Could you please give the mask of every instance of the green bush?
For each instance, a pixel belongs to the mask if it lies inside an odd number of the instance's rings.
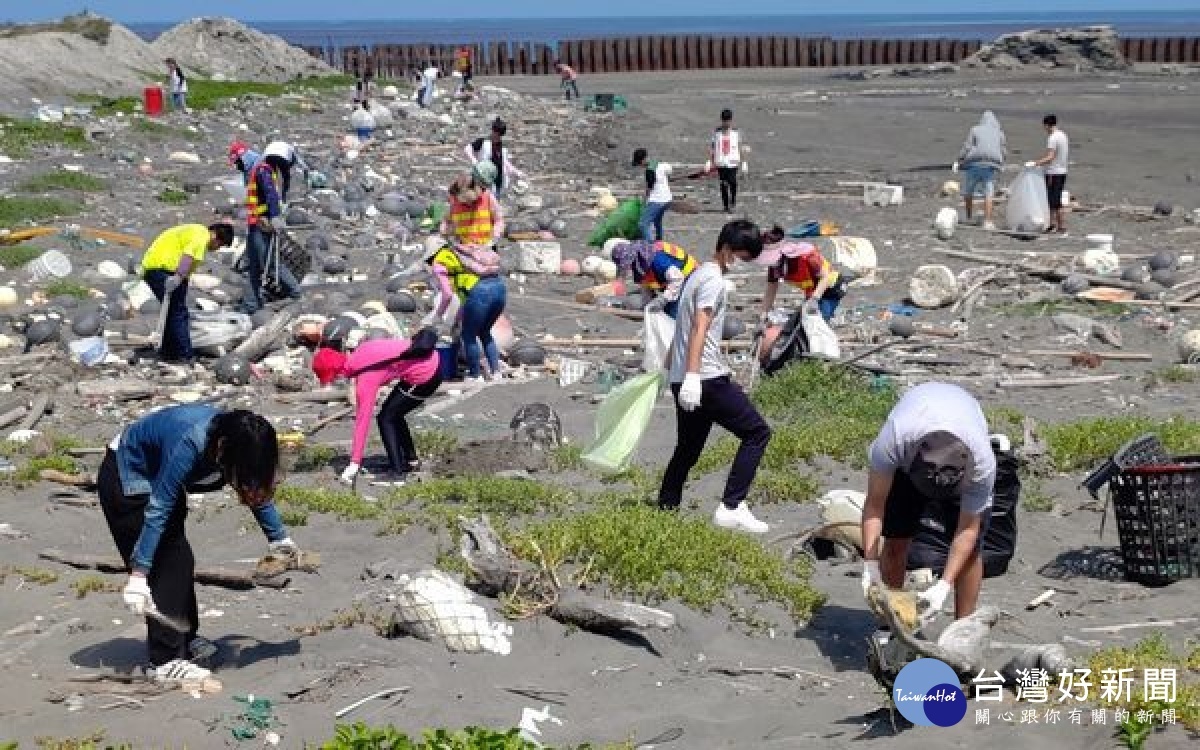
[[[28,119],[17,119],[0,116],[0,153],[15,158],[27,157],[34,148],[53,146],[64,146],[83,149],[88,143],[82,128],[52,123],[44,123],[38,120]]]
[[[55,218],[72,216],[82,211],[80,203],[48,197],[9,196],[0,198],[0,227],[12,227],[28,222],[33,223]]]
[[[1055,467],[1060,471],[1090,469],[1107,459],[1127,441],[1144,433],[1155,433],[1170,453],[1177,455],[1189,455],[1200,454],[1200,423],[1179,417],[1163,420],[1139,416],[1089,418],[1062,424],[1045,426],[1042,431]]]

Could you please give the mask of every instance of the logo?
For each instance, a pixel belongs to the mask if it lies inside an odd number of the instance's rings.
[[[967,700],[957,675],[948,665],[937,659],[923,658],[906,664],[899,673],[894,683],[892,696],[894,704],[904,718],[918,726],[930,726],[949,727],[956,725],[964,718],[967,710]]]

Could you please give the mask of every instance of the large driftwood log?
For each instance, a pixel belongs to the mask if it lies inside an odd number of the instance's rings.
[[[258,587],[278,589],[285,588],[291,581],[283,575],[269,578],[256,576],[251,572],[236,571],[223,568],[197,568],[194,572],[194,582],[206,585],[218,586],[238,590],[248,590]],[[72,555],[56,549],[44,549],[38,554],[39,559],[55,562],[79,569],[93,570],[104,573],[121,574],[128,573],[128,567],[118,558],[111,558],[94,555]]]
[[[284,346],[290,331],[294,315],[290,310],[283,310],[278,313],[264,326],[257,329],[243,342],[235,348],[233,352],[252,362],[257,362],[274,350]]]
[[[531,564],[517,559],[504,545],[485,515],[476,521],[464,521],[460,550],[472,573],[469,585],[479,593],[491,597],[520,591],[550,603],[544,611],[553,619],[594,632],[607,633],[632,628],[650,628],[669,629],[675,626],[675,617],[671,613],[633,603],[602,599],[576,589],[560,587],[551,572],[540,570]]]
[[[31,430],[43,416],[50,404],[50,399],[48,394],[44,393],[39,393],[33,400],[29,408],[29,411],[17,426],[16,430]]]

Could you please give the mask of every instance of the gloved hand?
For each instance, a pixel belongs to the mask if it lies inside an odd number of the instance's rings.
[[[713,163],[710,159],[705,162],[704,168],[704,172],[707,173],[713,171]]]
[[[361,466],[355,463],[349,463],[340,476],[340,481],[347,485],[353,485],[360,470]]]
[[[290,557],[294,557],[297,553],[297,544],[289,537],[279,541],[269,543],[268,550],[270,554]]]
[[[685,411],[691,412],[700,406],[702,398],[702,382],[699,373],[687,373],[681,386],[678,396],[678,402],[680,407]]]
[[[167,278],[164,283],[165,295],[168,296],[178,289],[182,283],[183,279],[179,274],[173,274]]]
[[[749,170],[748,166],[748,162],[742,162],[741,165],[741,171],[744,175],[748,174]]]
[[[147,612],[157,611],[146,577],[140,574],[131,574],[128,579],[122,591],[122,597],[125,604],[134,615],[143,615]]]
[[[287,225],[285,218],[281,215],[270,218],[270,224],[273,230],[278,231],[284,231]]]
[[[874,585],[883,583],[879,562],[875,560],[865,560],[861,582],[864,598],[868,595],[870,588]]]
[[[1024,163],[1024,168],[1036,168],[1038,164],[1034,161],[1029,161]]]
[[[956,161],[952,164],[951,169],[952,173],[958,173],[960,168],[960,164]]]
[[[940,614],[952,589],[951,583],[940,579],[936,584],[918,595],[917,600],[919,618],[922,626],[928,625]]]

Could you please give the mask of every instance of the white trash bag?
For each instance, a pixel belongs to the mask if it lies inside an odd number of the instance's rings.
[[[1036,168],[1024,168],[1011,185],[1006,210],[1007,223],[1011,230],[1023,232],[1041,232],[1049,225],[1050,213],[1045,181],[1041,171]]]
[[[398,580],[394,625],[401,630],[424,640],[441,639],[450,651],[473,653],[488,652],[505,655],[511,652],[512,627],[503,622],[491,623],[486,610],[474,602],[474,595],[453,577],[439,570],[434,569],[420,572],[412,576],[404,575]]]
[[[647,310],[644,314],[643,339],[643,349],[644,353],[642,367],[643,371],[648,373],[666,369],[666,358],[672,343],[675,333],[675,321],[664,312]]]
[[[840,344],[837,335],[820,314],[810,314],[802,311],[802,325],[809,342],[809,348],[811,353],[833,359],[840,359]]]

